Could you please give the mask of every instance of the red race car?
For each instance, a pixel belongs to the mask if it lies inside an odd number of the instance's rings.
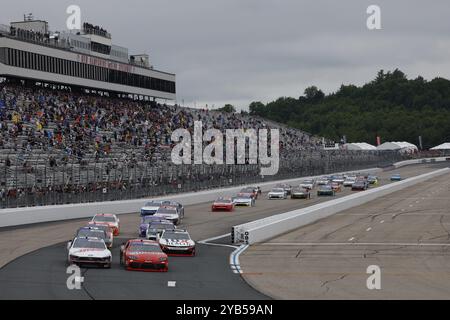
[[[162,251],[158,242],[149,240],[139,239],[129,240],[129,241],[121,246],[120,251],[120,264],[124,266],[128,270],[132,270],[154,272],[168,272],[168,259],[167,254]]]
[[[229,211],[234,211],[234,203],[232,199],[230,198],[218,198],[212,205],[212,211],[224,210]]]

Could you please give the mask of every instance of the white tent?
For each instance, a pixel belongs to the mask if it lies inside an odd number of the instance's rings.
[[[450,150],[450,143],[443,143],[443,144],[436,146],[430,149],[431,150]]]
[[[377,147],[377,150],[397,150],[403,152],[414,152],[418,150],[418,147],[413,144],[406,142],[385,142]]]
[[[364,142],[362,143],[346,143],[344,147],[348,150],[359,150],[364,151],[370,150],[374,150],[378,149],[374,146]]]

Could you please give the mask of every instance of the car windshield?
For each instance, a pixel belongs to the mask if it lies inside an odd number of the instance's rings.
[[[190,240],[190,238],[188,234],[186,233],[166,232],[165,232],[162,237],[164,239],[181,240]]]
[[[277,192],[275,193],[284,192],[284,189],[280,188],[276,188],[271,190],[273,191],[271,192]]]
[[[332,187],[329,185],[325,185],[321,187],[323,188],[321,189],[326,190],[330,190]]]
[[[141,243],[131,243],[129,247],[128,246],[128,251],[132,253],[141,252],[162,252],[159,245],[155,244]]]
[[[73,246],[73,248],[82,248],[101,249],[106,249],[105,243],[102,241],[91,239],[77,238],[74,243]]]
[[[102,239],[106,238],[105,237],[105,235],[104,231],[100,230],[92,230],[86,229],[82,229],[78,231],[77,236],[78,237],[96,237]]]
[[[115,218],[112,216],[95,216],[94,219],[95,222],[115,222]]]

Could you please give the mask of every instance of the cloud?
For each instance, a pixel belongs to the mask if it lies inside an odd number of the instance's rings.
[[[2,8],[0,19],[2,23],[20,19],[25,12],[33,12],[37,18],[47,19],[53,30],[65,28],[65,8],[71,4],[78,4],[82,10],[83,20],[102,25],[111,32],[115,43],[130,48],[130,53],[148,52],[152,63],[158,69],[177,73],[177,102],[184,100],[186,104],[204,104],[220,106],[228,102],[245,109],[251,101],[267,102],[281,96],[299,96],[308,85],[315,85],[327,92],[334,92],[343,83],[361,84],[374,78],[378,70],[399,68],[412,78],[421,75],[428,79],[438,76],[450,78],[450,25],[447,18],[450,12],[450,4],[444,0],[436,0],[431,3],[419,0],[378,1],[354,0],[339,1],[259,0],[171,0],[85,1],[64,1],[40,0],[38,6],[36,1],[17,0],[14,5]],[[369,31],[366,27],[366,8],[374,2],[381,7],[382,30]]]

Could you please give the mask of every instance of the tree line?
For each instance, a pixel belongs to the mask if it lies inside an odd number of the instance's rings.
[[[306,88],[303,95],[298,98],[288,97],[281,97],[275,101],[264,104],[260,102],[252,102],[249,106],[249,115],[255,115],[286,124],[295,128],[339,142],[345,135],[347,142],[367,142],[375,145],[377,136],[381,136],[381,142],[390,141],[406,141],[419,145],[419,136],[422,136],[423,148],[429,148],[441,143],[450,141],[450,81],[439,77],[429,81],[420,76],[415,79],[408,79],[401,70],[387,71],[380,70],[375,79],[359,87],[354,85],[342,85],[338,91],[327,95],[321,90],[315,86]],[[228,105],[226,109],[232,112],[234,108]]]

